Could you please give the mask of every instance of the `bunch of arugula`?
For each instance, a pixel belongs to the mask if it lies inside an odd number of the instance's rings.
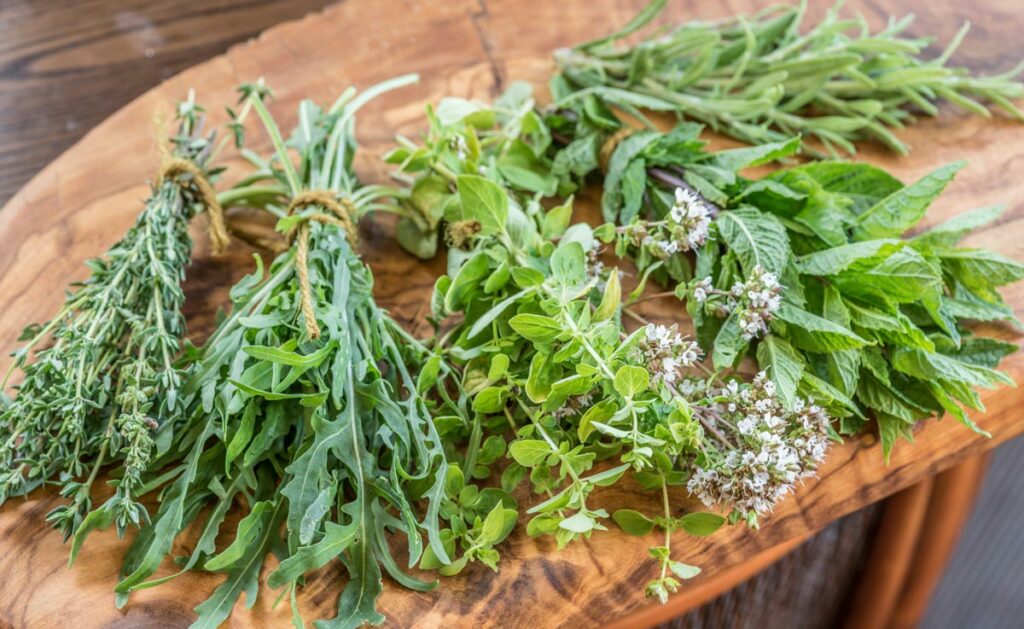
[[[326,111],[307,101],[300,103],[297,127],[286,144],[263,102],[267,90],[247,85],[242,98],[263,122],[276,151],[269,160],[252,156],[258,168],[248,179],[282,191],[278,201],[265,207],[279,216],[278,230],[295,238],[292,246],[273,261],[266,275],[257,256],[257,269],[231,289],[232,308],[203,347],[185,356],[190,365],[180,395],[185,410],[177,422],[165,426],[169,445],[144,476],[145,492],[160,498],[152,524],[143,526],[126,555],[116,594],[123,605],[131,592],[160,584],[190,569],[224,572],[227,579],[197,609],[196,627],[215,627],[225,620],[243,591],[251,607],[257,597],[260,571],[270,553],[280,561],[268,583],[290,594],[297,626],[296,593],[306,574],[336,559],[346,566],[349,579],[339,599],[339,614],[319,627],[355,627],[384,620],[375,608],[384,570],[406,587],[422,590],[434,587],[405,573],[388,545],[393,533],[407,538],[409,566],[416,564],[423,552],[423,531],[436,558],[448,562],[439,533],[439,511],[446,475],[446,458],[414,378],[429,354],[372,299],[373,277],[353,248],[354,221],[367,212],[390,204],[396,191],[383,186],[362,186],[353,172],[353,116],[361,106],[381,92],[408,83],[416,77],[400,77],[355,95],[350,88]],[[193,528],[201,534],[176,574],[152,578],[181,535]],[[73,541],[73,558],[90,530],[110,525],[108,511],[99,508],[89,515]],[[226,516],[241,503],[247,514],[234,524]],[[216,542],[222,535],[233,541],[218,550]],[[306,294],[311,298],[311,311],[303,307]],[[299,155],[299,164],[292,163],[290,149]]]
[[[739,16],[715,22],[693,22],[662,30],[633,45],[622,48],[615,43],[643,28],[662,11],[666,0],[655,0],[617,33],[555,53],[561,77],[575,88],[562,105],[594,95],[639,115],[638,108],[669,112],[701,122],[718,132],[751,144],[778,142],[797,134],[817,139],[829,154],[855,153],[854,141],[873,139],[902,154],[909,148],[891,132],[914,121],[915,111],[934,116],[938,110],[935,103],[943,99],[979,116],[991,116],[984,103],[992,103],[1020,120],[1024,115],[1010,100],[1024,96],[1024,86],[1015,79],[1024,64],[996,76],[974,77],[965,69],[945,66],[969,30],[966,23],[938,58],[924,60],[921,53],[932,40],[905,36],[913,16],[890,20],[886,27],[872,34],[863,16],[841,19],[837,4],[816,24],[801,33],[807,1],[795,6],[774,6],[749,17]]]
[[[183,410],[181,369],[175,364],[185,329],[182,284],[193,245],[188,233],[188,220],[211,204],[209,183],[220,171],[207,165],[215,149],[213,133],[203,134],[203,110],[191,97],[176,108],[178,127],[168,159],[184,163],[187,169],[175,168],[157,181],[135,225],[101,258],[87,262],[92,274],[69,294],[63,307],[48,324],[28,326],[20,339],[28,342],[17,352],[0,385],[1,392],[16,369],[24,373],[14,400],[0,411],[0,505],[10,496],[24,495],[45,483],[56,483],[67,501],[47,516],[67,537],[74,533],[92,507],[91,491],[101,469],[116,463],[115,495],[107,505],[119,530],[146,522],[147,512],[135,499],[140,490],[140,477],[157,451],[169,445],[154,442],[154,432]],[[217,206],[245,202],[266,192],[261,186],[240,186],[216,196]]]

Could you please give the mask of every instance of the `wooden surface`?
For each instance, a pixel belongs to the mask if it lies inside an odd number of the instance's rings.
[[[0,2],[0,204],[6,202],[29,178],[114,111],[146,90],[186,68],[225,51],[230,45],[250,38],[274,24],[299,17],[329,4],[330,0],[75,0],[33,0],[26,2],[4,0]]]
[[[421,85],[381,99],[361,116],[359,132],[366,149],[359,169],[367,179],[382,180],[388,171],[374,161],[397,131],[412,136],[423,128],[422,105],[448,94],[488,99],[512,79],[526,79],[542,85],[550,71],[550,50],[605,32],[627,20],[642,1],[591,0],[573,5],[490,0],[419,3],[394,0],[351,0],[320,13],[273,29],[256,40],[176,76],[119,111],[38,174],[0,213],[0,347],[9,348],[24,324],[45,319],[57,308],[67,281],[85,276],[81,261],[102,252],[133,220],[157,160],[151,119],[192,87],[214,113],[234,99],[234,84],[265,76],[278,97],[271,108],[290,124],[299,98],[330,99],[351,82],[361,87],[405,71],[420,72]],[[519,531],[505,544],[500,574],[477,566],[430,593],[411,593],[389,583],[379,605],[391,621],[399,626],[550,626],[554,621],[586,628],[613,621],[649,606],[639,593],[654,569],[645,549],[653,541],[607,532],[557,553],[551,540],[533,541]],[[1024,431],[1015,411],[1024,398],[1021,390],[1003,389],[984,395],[990,411],[977,421],[994,436],[983,440],[949,419],[918,430],[916,446],[900,444],[886,468],[874,436],[865,435],[833,450],[818,479],[784,502],[757,534],[736,526],[703,540],[680,536],[673,543],[678,557],[705,568],[687,595],[669,603],[675,608],[754,557],[806,535],[845,514],[883,498]],[[92,536],[73,570],[66,569],[66,549],[42,521],[55,498],[41,493],[0,508],[0,626],[182,626],[194,617],[191,609],[211,591],[221,577],[196,573],[137,595],[123,611],[115,610],[111,593],[125,542],[110,534]],[[896,159],[867,146],[859,158],[883,164],[908,181],[941,164],[965,157],[972,162],[925,218],[931,224],[968,209],[1005,201],[1011,209],[999,224],[968,240],[1024,259],[1024,181],[1016,173],[1024,155],[1024,127],[1001,118],[985,121],[950,112],[901,135],[917,149],[910,158]],[[849,2],[879,25],[887,14],[914,8],[919,17],[914,33],[932,33],[947,41],[967,16],[976,27],[956,61],[987,71],[1006,69],[1024,56],[1024,44],[1017,35],[1024,23],[1013,0],[996,0],[960,9],[951,2]],[[377,298],[414,326],[426,308],[430,284],[443,267],[440,259],[426,265],[401,254],[390,239],[390,223],[363,225],[363,253],[375,272]],[[226,259],[211,260],[201,238],[187,286],[189,325],[199,339],[210,330],[214,309],[225,302],[227,286],[250,268],[247,251],[238,245]],[[343,571],[335,566],[312,580],[299,597],[308,618],[332,616]],[[252,611],[238,607],[230,625],[275,627],[287,624],[287,604],[270,609],[275,593],[266,591]],[[670,3],[673,17],[715,17],[767,4],[752,0],[711,4],[691,0]],[[605,508],[645,505],[649,499],[622,488],[606,491],[600,499]],[[1017,354],[1003,364],[1017,381],[1024,381],[1024,356]],[[1006,292],[1019,314],[1024,312],[1024,286]],[[992,327],[989,331],[1020,341],[1019,331]],[[592,210],[596,190],[584,195]],[[820,16],[826,2],[811,11]]]

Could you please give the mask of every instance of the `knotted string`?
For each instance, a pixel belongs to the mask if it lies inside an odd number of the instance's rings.
[[[230,242],[225,223],[223,209],[217,198],[215,191],[201,168],[190,160],[178,157],[173,157],[165,154],[157,179],[158,187],[166,180],[170,180],[182,175],[189,175],[195,192],[206,209],[210,219],[209,236],[214,255],[219,255],[224,252]]]
[[[317,206],[327,210],[331,213],[314,213],[304,218],[289,234],[290,240],[296,244],[296,273],[300,287],[300,306],[303,316],[307,334],[312,341],[320,337],[321,331],[316,319],[308,268],[309,226],[310,222],[318,222],[338,226],[344,230],[351,246],[355,248],[357,244],[357,233],[355,224],[351,217],[356,209],[353,203],[348,199],[338,200],[332,192],[320,190],[302,192],[293,199],[286,212],[289,216],[305,206]]]

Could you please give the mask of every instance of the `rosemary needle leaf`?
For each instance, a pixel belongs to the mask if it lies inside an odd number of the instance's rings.
[[[616,42],[653,20],[665,4],[653,1],[628,27],[613,35],[557,52],[556,59],[562,78],[575,88],[571,100],[593,95],[624,109],[635,107],[670,111],[701,122],[716,131],[751,144],[769,143],[796,134],[815,139],[830,155],[855,152],[853,141],[875,140],[902,154],[910,149],[892,134],[913,112],[935,115],[940,98],[977,115],[990,116],[983,102],[999,107],[1020,120],[1024,115],[1011,101],[1024,96],[1024,86],[1015,78],[1024,67],[996,76],[978,78],[965,69],[945,65],[968,31],[966,24],[939,58],[925,59],[923,53],[930,40],[906,35],[912,19],[894,20],[885,28],[872,34],[862,16],[842,18],[837,4],[817,24],[803,25],[807,4],[772,7],[754,15],[711,22],[690,22],[662,31],[626,48]]]

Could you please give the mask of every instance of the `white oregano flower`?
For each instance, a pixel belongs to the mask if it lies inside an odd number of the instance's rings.
[[[746,281],[736,281],[728,291],[715,289],[709,276],[691,284],[691,296],[698,303],[709,302],[709,306],[717,316],[725,317],[736,311],[743,338],[748,341],[761,336],[768,332],[768,324],[774,317],[781,306],[781,294],[784,288],[779,282],[776,274],[763,269],[760,265],[755,265]]]
[[[772,320],[781,305],[781,295],[782,287],[779,283],[776,274],[764,270],[761,266],[757,265],[753,268],[750,276],[745,283],[734,286],[733,294],[737,299],[739,324],[744,339],[749,340],[758,337],[768,332],[768,322]]]
[[[707,506],[721,505],[731,507],[734,517],[756,527],[758,517],[770,512],[778,501],[793,490],[797,482],[815,474],[818,465],[825,457],[829,445],[830,417],[822,408],[798,398],[791,409],[786,409],[777,397],[774,383],[761,371],[750,385],[740,385],[732,381],[726,387],[706,389],[699,386],[679,387],[679,391],[691,391],[691,406],[695,414],[707,428],[707,443],[714,445],[695,458],[691,465],[692,472],[687,489]]]
[[[645,334],[638,346],[653,382],[664,382],[671,385],[683,379],[685,369],[693,367],[704,357],[698,344],[679,333],[675,324],[669,327],[649,323],[645,329]]]
[[[676,187],[674,194],[675,202],[669,213],[670,222],[674,224],[672,231],[674,240],[682,251],[687,251],[695,249],[703,245],[709,234],[709,229],[711,222],[711,211],[705,202],[697,195],[691,191]]]

